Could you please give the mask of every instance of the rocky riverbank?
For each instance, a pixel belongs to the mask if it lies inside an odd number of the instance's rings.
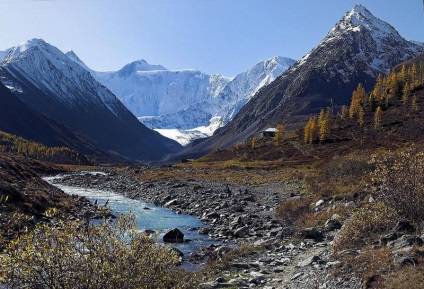
[[[279,220],[275,218],[275,210],[277,205],[286,198],[297,198],[301,193],[300,185],[295,182],[282,182],[264,185],[236,185],[225,182],[200,179],[189,179],[138,181],[136,176],[142,170],[149,170],[149,168],[129,168],[119,171],[109,170],[104,174],[74,174],[60,179],[61,184],[104,190],[112,190],[134,199],[141,199],[149,203],[170,208],[178,213],[194,215],[200,218],[209,228],[199,230],[199,234],[207,234],[212,238],[223,241],[224,245],[216,247],[205,248],[202,252],[193,252],[190,257],[194,260],[203,260],[207,255],[222,261],[230,249],[224,243],[233,242],[252,248],[248,255],[233,258],[228,265],[219,272],[219,277],[212,281],[205,280],[202,288],[223,288],[227,287],[240,288],[360,288],[360,282],[354,278],[337,278],[333,276],[333,268],[339,264],[330,259],[330,243],[335,233],[331,229],[324,232],[313,230],[306,230],[294,241],[288,238],[291,232],[282,226]]]

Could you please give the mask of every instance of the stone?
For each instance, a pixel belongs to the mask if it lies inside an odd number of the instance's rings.
[[[328,219],[325,224],[324,226],[324,230],[327,231],[333,231],[341,228],[342,226],[342,224],[336,219]]]
[[[166,233],[163,237],[163,241],[165,242],[174,243],[182,243],[184,240],[184,235],[178,228],[174,228]]]
[[[250,265],[249,267],[249,264],[245,263],[233,263],[231,266],[235,268],[242,269],[249,269]]]
[[[338,253],[339,258],[340,257],[353,256],[359,255],[359,252],[357,250],[349,249],[345,249],[347,250],[343,250]]]
[[[219,218],[220,216],[220,214],[216,212],[213,212],[209,213],[205,216],[210,219]]]
[[[410,221],[406,220],[399,220],[396,225],[393,229],[392,231],[395,232],[408,233],[412,233],[415,231],[415,227],[414,226]]]
[[[297,273],[291,277],[291,280],[295,280],[304,274],[303,272],[298,272],[300,273]]]
[[[414,245],[422,246],[424,244],[423,240],[419,237],[414,235],[404,235],[402,236],[396,240],[389,242],[388,242],[387,246],[395,250],[404,249],[410,247],[412,247]]]
[[[211,229],[210,228],[202,227],[200,229],[199,227],[198,234],[202,235],[206,235],[210,233],[211,231]]]
[[[394,264],[397,265],[411,265],[415,266],[416,264],[416,260],[411,256],[406,254],[400,253],[396,253],[392,258]]]
[[[312,256],[298,263],[298,267],[305,267],[311,265],[316,262],[320,260],[321,260],[319,256],[313,255],[315,256]]]
[[[177,199],[174,199],[164,204],[165,207],[174,206],[172,205],[177,205],[178,202]]]
[[[265,278],[264,279],[264,274],[261,274],[263,273],[253,271],[253,272],[248,273],[253,277],[248,280],[248,283],[254,284],[258,285],[263,283],[262,282]]]
[[[321,200],[318,200],[315,204],[316,207],[319,207],[324,204],[324,200],[320,199]]]
[[[238,238],[242,238],[246,236],[249,230],[247,226],[243,226],[245,227],[242,227],[236,230],[233,235],[234,235],[234,237]]]
[[[346,209],[351,209],[355,207],[355,203],[352,201],[345,203],[345,205],[344,205]]]
[[[205,289],[209,289],[226,288],[233,287],[233,284],[227,283],[209,282],[205,282],[207,283],[203,283],[199,284],[199,288]]]
[[[314,228],[304,228],[300,233],[300,234],[303,238],[317,240],[322,240],[323,236],[322,232]]]

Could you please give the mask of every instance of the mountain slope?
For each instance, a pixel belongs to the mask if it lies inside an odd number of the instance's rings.
[[[6,132],[17,135],[30,140],[42,143],[51,147],[64,146],[69,147],[86,154],[93,155],[99,155],[106,154],[82,137],[75,134],[64,126],[45,116],[35,112],[30,109],[23,103],[0,82],[0,130]]]
[[[216,96],[212,95],[203,99],[199,99],[183,109],[168,114],[156,116],[140,117],[139,119],[150,128],[169,129],[173,128],[184,129],[193,129],[202,126],[206,126],[213,133],[215,129],[224,125],[230,121],[238,112],[260,88],[268,84],[290,67],[296,62],[292,59],[281,57],[275,57],[268,60],[258,63],[250,69],[237,75],[222,88]]]
[[[233,121],[217,131],[212,138],[203,142],[192,149],[183,153],[194,156],[202,155],[212,150],[217,146],[224,147],[232,146],[238,142],[244,142],[264,128],[280,123],[289,124],[294,127],[303,122],[312,114],[317,113],[321,107],[332,106],[336,108],[341,105],[349,103],[351,94],[358,84],[362,83],[367,90],[371,88],[376,78],[379,73],[387,73],[390,68],[399,63],[415,56],[424,50],[421,45],[405,40],[393,27],[374,16],[364,6],[357,5],[345,15],[316,47],[282,75],[269,85],[260,90],[240,111]]]
[[[174,151],[179,150],[179,145],[155,132],[150,130],[140,123],[110,91],[95,80],[88,71],[84,69],[56,48],[39,39],[33,39],[16,47],[7,54],[2,63],[0,71],[2,82],[10,88],[27,106],[36,111],[47,115],[56,121],[64,124],[72,130],[82,134],[97,146],[107,151],[127,157],[142,160],[157,160]]]

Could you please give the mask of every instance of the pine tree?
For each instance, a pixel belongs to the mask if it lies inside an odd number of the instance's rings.
[[[375,85],[373,90],[372,95],[373,95],[375,100],[379,102],[382,101],[384,96],[383,91],[385,85],[384,84],[384,80],[382,75],[380,74],[379,74]]]
[[[420,85],[424,85],[424,63],[422,62],[421,61],[419,70],[420,80]]]
[[[414,62],[411,69],[411,91],[413,90],[420,85],[419,76],[416,64]]]
[[[316,131],[317,127],[316,120],[315,118],[312,118],[310,131],[309,142],[311,144],[313,143],[315,139]]]
[[[415,111],[418,111],[419,107],[417,103],[417,98],[415,94],[414,94],[412,98],[411,108]]]
[[[318,136],[320,141],[323,141],[327,139],[330,131],[331,121],[331,108],[327,108],[326,110],[322,109],[320,113],[317,126]]]
[[[251,141],[251,145],[254,150],[257,146],[257,138],[254,136]]]
[[[403,104],[406,105],[408,103],[410,90],[409,83],[408,81],[407,81],[404,86],[403,90],[402,99]]]
[[[348,110],[346,106],[347,105],[343,105],[341,110],[341,114],[340,115],[341,119],[346,119],[348,116],[349,111]]]
[[[398,79],[403,77],[398,77],[396,73],[397,72],[391,71],[388,77],[388,78],[389,98],[398,96],[399,81]]]
[[[353,92],[352,97],[351,104],[349,110],[349,114],[350,118],[352,118],[356,115],[357,115],[364,102],[365,102],[366,94],[365,90],[361,83],[359,85],[358,83],[357,89]]]
[[[317,128],[316,119],[314,118],[310,118],[307,124],[304,129],[304,142],[310,144],[312,144],[315,140],[316,132]]]
[[[304,131],[304,141],[305,143],[309,143],[311,126],[312,118],[310,118],[305,126]]]
[[[358,123],[362,126],[364,123],[364,115],[365,113],[363,107],[360,107],[358,113]]]
[[[374,118],[374,128],[376,129],[381,126],[382,118],[382,110],[380,106],[378,106],[375,113]]]
[[[402,68],[398,76],[398,80],[404,83],[407,81],[408,74],[406,68],[406,66],[404,65],[402,65]]]
[[[276,128],[276,133],[274,139],[276,145],[278,146],[284,139],[284,131],[285,129],[283,125],[282,124],[278,124]]]

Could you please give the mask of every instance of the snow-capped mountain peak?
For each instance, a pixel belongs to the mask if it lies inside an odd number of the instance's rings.
[[[91,71],[91,69],[79,58],[73,50],[71,50],[67,52],[66,51],[65,55],[75,62],[88,71]]]
[[[111,92],[101,88],[101,86],[81,64],[74,61],[57,48],[40,39],[33,39],[24,42],[9,50],[2,63],[2,68],[8,71],[11,75],[20,74],[30,83],[45,93],[55,95],[62,102],[72,106],[78,106],[82,102],[89,102],[96,103],[101,102],[113,113],[117,115],[120,108],[119,102]],[[4,80],[12,90],[21,90],[12,79]],[[90,94],[90,97],[82,92],[88,89],[99,92],[96,94]],[[59,81],[61,78],[70,80],[65,84]]]
[[[30,49],[35,47],[39,47],[42,49],[48,49],[47,45],[48,45],[44,40],[36,38],[29,40],[24,42],[17,45],[7,57],[9,59],[16,57],[22,53]]]
[[[118,71],[118,74],[123,77],[128,76],[136,72],[143,71],[162,71],[167,70],[166,68],[160,65],[152,65],[143,59],[140,60],[136,61],[135,61],[128,64]]]
[[[118,100],[114,94],[92,76],[91,71],[83,68],[82,62],[72,51],[66,55],[57,48],[40,39],[32,39],[10,49],[0,66],[0,79],[19,99],[33,110],[46,115],[57,122],[65,125],[96,145],[107,151],[138,159],[151,159],[160,158],[174,149],[180,149],[177,144],[148,129],[137,120],[133,114]]]
[[[374,39],[379,40],[389,37],[400,37],[399,33],[389,24],[383,21],[377,17],[372,14],[369,10],[360,4],[356,4],[349,12],[347,12],[344,16],[335,26],[328,34],[326,38],[329,39],[338,36],[342,33],[353,31],[358,32],[362,29],[368,30],[372,35]]]

